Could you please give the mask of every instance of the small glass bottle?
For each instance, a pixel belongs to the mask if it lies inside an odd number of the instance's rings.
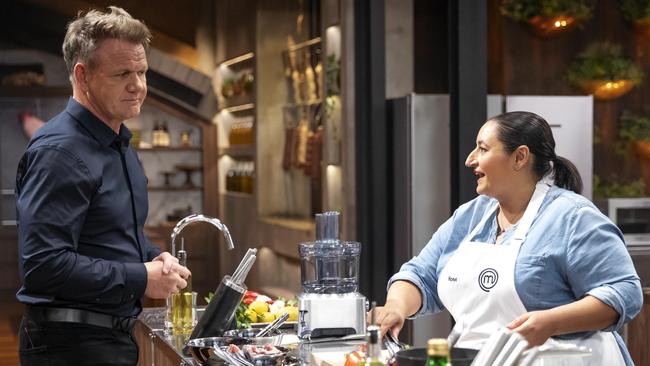
[[[193,322],[193,303],[192,294],[191,277],[188,277],[187,282],[187,286],[178,293],[172,295],[172,312],[173,334],[187,334],[192,332]],[[176,256],[179,260],[179,264],[183,266],[187,266],[187,253],[184,249],[184,238],[181,238],[181,249],[177,251]]]
[[[156,147],[160,146],[160,126],[158,120],[157,120],[155,121],[154,122],[154,127],[152,133],[152,146]]]
[[[375,324],[375,308],[376,304],[373,300],[371,308],[371,321],[367,328],[366,337],[367,346],[366,347],[366,358],[362,365],[363,366],[383,366],[387,365],[386,360],[382,356],[382,346],[380,328],[379,326]]]
[[[171,142],[171,140],[169,130],[167,126],[167,122],[165,120],[162,125],[161,134],[160,133],[161,142],[161,146],[165,147],[169,147]]]
[[[426,366],[446,366],[451,365],[449,355],[449,350],[447,340],[442,338],[433,338],[428,341],[427,348],[427,361]]]

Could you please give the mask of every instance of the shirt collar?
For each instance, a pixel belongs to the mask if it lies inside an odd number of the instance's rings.
[[[123,148],[127,148],[132,134],[128,128],[123,124],[121,124],[119,134],[115,133],[111,128],[98,118],[89,110],[72,97],[70,97],[66,109],[66,111],[79,122],[83,127],[87,129],[94,138],[104,146],[109,146],[116,142]]]

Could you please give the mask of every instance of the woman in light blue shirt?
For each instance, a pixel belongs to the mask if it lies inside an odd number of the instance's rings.
[[[531,346],[544,344],[550,337],[588,346],[594,350],[594,364],[634,365],[617,331],[639,313],[643,301],[640,283],[619,229],[588,200],[579,194],[582,184],[579,174],[571,162],[554,154],[555,144],[549,124],[538,115],[528,112],[510,112],[488,120],[479,132],[476,147],[467,158],[466,164],[477,175],[477,198],[463,205],[437,230],[421,253],[408,262],[389,280],[386,305],[377,310],[377,320],[383,331],[399,332],[406,318],[448,309],[462,328],[460,346],[478,349],[499,326],[506,326],[523,336]]]

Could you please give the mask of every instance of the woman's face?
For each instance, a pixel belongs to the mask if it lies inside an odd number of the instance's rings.
[[[513,154],[508,154],[505,150],[504,146],[498,138],[497,125],[495,122],[489,121],[483,125],[478,134],[475,148],[469,155],[466,160],[465,165],[472,169],[477,178],[477,186],[476,190],[478,194],[491,196],[497,198],[508,192],[514,173],[514,159]]]

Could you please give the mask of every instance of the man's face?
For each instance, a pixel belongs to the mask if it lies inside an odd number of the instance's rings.
[[[85,95],[92,110],[99,118],[110,125],[119,123],[139,115],[141,106],[146,96],[147,91],[146,80],[146,72],[148,67],[145,50],[141,44],[137,44],[117,39],[107,39],[102,41],[94,52],[92,66],[86,65],[86,86]]]

